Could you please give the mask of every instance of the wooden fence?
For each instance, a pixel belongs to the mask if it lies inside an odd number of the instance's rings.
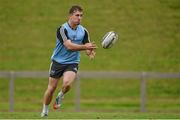
[[[121,79],[119,80],[128,79],[138,79],[141,81],[140,86],[140,111],[142,112],[146,112],[146,99],[147,95],[146,90],[146,80],[150,78],[173,78],[180,78],[180,73],[165,73],[147,72],[128,72],[110,71],[80,71],[78,74],[77,79],[75,85],[75,109],[78,113],[80,110],[80,79],[83,78],[94,78],[96,79],[101,78],[105,80],[114,79]],[[14,82],[16,78],[48,78],[48,74],[49,75],[47,71],[0,71],[0,78],[5,78],[10,79],[9,86],[9,111],[12,112],[14,111]]]

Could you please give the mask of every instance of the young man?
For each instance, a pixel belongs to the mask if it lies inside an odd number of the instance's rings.
[[[58,94],[56,98],[55,102],[53,106],[54,109],[58,109],[61,105],[63,96],[69,91],[72,84],[76,77],[76,76],[78,69],[78,65],[80,61],[80,52],[81,50],[85,50],[87,55],[91,58],[89,59],[91,59],[95,57],[95,53],[94,49],[96,49],[97,48],[95,44],[91,42],[90,41],[88,31],[81,25],[80,24],[82,19],[83,13],[83,9],[79,6],[72,6],[69,11],[68,21],[61,26],[57,29],[56,44],[56,46],[53,53],[51,58],[52,60],[49,73],[50,74],[49,79],[49,81],[47,89],[44,94],[43,107],[43,109],[41,115],[42,117],[47,116],[48,116],[48,106],[50,103],[52,99],[53,94],[57,86],[59,78],[60,79],[63,75],[63,83],[62,88]]]

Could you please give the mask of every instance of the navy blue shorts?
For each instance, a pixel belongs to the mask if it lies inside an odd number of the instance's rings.
[[[53,60],[51,64],[49,72],[49,76],[53,78],[59,78],[63,76],[64,72],[68,71],[72,71],[76,73],[77,73],[78,69],[78,64],[77,63],[69,64],[61,64]]]

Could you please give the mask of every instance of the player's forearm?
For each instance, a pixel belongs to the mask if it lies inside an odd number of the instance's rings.
[[[75,51],[86,50],[86,46],[84,45],[76,44],[71,42],[71,40],[66,40],[65,42],[64,40],[64,45],[68,50]]]
[[[64,42],[64,46],[69,50],[75,51],[86,50],[92,50],[97,48],[97,46],[93,43],[79,44],[72,43],[71,40],[67,40],[65,41]]]

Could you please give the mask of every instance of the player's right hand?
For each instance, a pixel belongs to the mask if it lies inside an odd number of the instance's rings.
[[[89,42],[91,43],[86,43],[85,45],[87,50],[91,50],[96,49],[98,48],[96,44],[93,42]]]

